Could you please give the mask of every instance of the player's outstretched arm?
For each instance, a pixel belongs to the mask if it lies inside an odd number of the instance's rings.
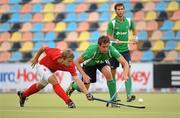
[[[84,71],[81,66],[81,63],[85,62],[84,61],[83,57],[81,55],[79,58],[74,61],[76,62],[74,62],[78,70],[82,75],[83,76],[83,80],[85,83],[89,83],[90,82],[90,78]]]
[[[123,56],[120,56],[118,59],[119,63],[121,63],[123,67],[123,79],[126,80],[128,79],[129,70],[129,66],[127,61],[125,60]]]
[[[45,47],[43,47],[39,49],[37,53],[31,61],[32,64],[31,65],[33,69],[34,67],[38,62],[38,60],[40,56],[44,51]]]
[[[77,76],[73,76],[74,80],[77,84],[81,91],[86,95],[87,99],[91,101],[94,100],[93,97],[94,96],[90,93],[88,93],[88,91],[81,79]]]

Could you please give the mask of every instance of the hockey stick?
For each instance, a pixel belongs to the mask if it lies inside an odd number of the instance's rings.
[[[130,44],[135,44],[137,42],[131,41],[119,41],[119,39],[117,43],[117,41],[110,41],[111,43],[119,44],[123,43]],[[118,42],[119,42],[120,43],[118,43]]]
[[[145,106],[141,106],[131,105],[124,104],[115,102],[102,99],[94,97],[94,100],[103,102],[108,103],[109,103],[121,106],[130,107],[134,108],[145,109],[146,107]]]
[[[113,101],[114,99],[117,95],[120,90],[124,84],[125,82],[125,80],[123,80],[122,83],[116,91],[116,93],[114,93],[114,94],[109,101]],[[109,105],[109,103],[107,103],[106,106],[107,108]]]

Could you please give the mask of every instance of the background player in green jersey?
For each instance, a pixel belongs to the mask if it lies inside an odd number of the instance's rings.
[[[80,73],[82,74],[83,80],[83,81],[88,89],[90,84],[91,83],[95,83],[96,81],[96,70],[98,69],[105,77],[107,81],[107,85],[109,90],[110,96],[111,97],[115,94],[116,90],[116,84],[112,77],[111,70],[111,69],[108,63],[107,63],[110,58],[113,57],[118,60],[118,62],[122,64],[124,67],[123,75],[123,79],[126,80],[128,79],[129,67],[127,62],[124,58],[114,47],[110,45],[110,41],[108,37],[106,36],[102,36],[98,39],[98,43],[92,44],[88,47],[82,55],[76,60],[75,59],[75,64]],[[67,94],[70,95],[75,90],[76,90],[80,91],[76,83],[72,83],[67,91]],[[81,67],[80,63],[81,64],[82,62],[83,66]],[[114,102],[116,99],[115,97]]]
[[[117,3],[116,5],[115,3],[114,9],[116,14],[115,18],[112,19],[108,24],[107,32],[107,36],[114,42],[116,43],[111,44],[121,53],[128,63],[130,68],[131,63],[130,54],[128,47],[128,43],[137,43],[137,41],[136,32],[134,28],[134,24],[132,20],[129,18],[125,18],[127,17],[123,16],[125,11],[125,7],[124,7],[123,3]],[[131,94],[132,92],[132,81],[130,75],[130,70],[129,73],[129,77],[125,84],[126,88],[127,100],[127,102],[132,102],[130,101],[135,100],[135,96]],[[111,58],[110,61],[112,72],[113,77],[114,81],[116,81],[115,76],[116,72],[116,68],[119,67],[119,63],[115,58]],[[130,42],[129,40],[128,42],[129,37],[128,36],[128,31],[131,30],[132,30],[134,37],[135,35],[135,40]],[[123,64],[122,67],[124,68]],[[125,42],[127,43],[124,43]]]

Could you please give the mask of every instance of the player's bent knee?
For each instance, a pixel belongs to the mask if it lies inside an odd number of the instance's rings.
[[[57,84],[58,82],[55,76],[53,75],[51,76],[50,76],[48,80],[50,84],[51,83],[53,85]]]

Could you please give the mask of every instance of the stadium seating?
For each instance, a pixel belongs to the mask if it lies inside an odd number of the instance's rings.
[[[175,35],[173,31],[171,30],[167,30],[169,31],[165,31],[163,36],[163,40],[171,40],[175,39]]]
[[[1,43],[0,46],[0,51],[7,51],[11,50],[11,43],[9,42],[5,41]]]
[[[62,50],[64,50],[68,48],[68,44],[64,41],[60,41],[62,42],[58,42],[56,47]]]
[[[22,58],[22,53],[18,51],[14,52],[13,51],[9,60],[11,62],[19,62]]]
[[[172,50],[169,52],[167,52],[167,54],[163,61],[168,62],[172,62],[176,61],[178,55],[176,51]]]
[[[112,1],[104,0],[0,0],[0,54],[6,54],[7,56],[6,60],[0,59],[1,62],[24,62],[29,61],[32,56],[38,49],[44,45],[52,47],[57,47],[63,49],[72,48],[75,52],[76,56],[87,48],[91,42],[96,42],[99,36],[106,33],[109,20],[115,16],[114,7],[114,3],[120,0],[111,0]],[[136,62],[145,61],[154,61],[161,62],[180,61],[179,50],[180,52],[180,7],[179,0],[121,0],[124,3],[126,11],[124,15],[134,20],[139,40],[138,45],[129,45],[132,61]],[[174,55],[174,59],[170,57]]]
[[[151,61],[154,59],[154,55],[152,51],[150,50],[146,51],[145,51],[140,59],[142,62]]]
[[[8,32],[2,32],[4,33],[0,33],[0,42],[7,41],[10,39],[10,33]]]
[[[44,23],[44,28],[41,30],[44,32],[49,32],[54,31],[55,25],[55,23],[51,22],[46,22],[48,23]]]
[[[172,18],[171,16],[171,20],[180,20],[180,10],[174,12]]]
[[[1,52],[0,55],[0,63],[8,62],[9,58],[10,60],[11,53],[7,51],[3,51],[5,52]]]
[[[22,35],[22,41],[32,41],[33,35],[33,33],[31,32],[24,32]]]
[[[77,13],[87,11],[88,7],[88,5],[84,3],[79,4],[77,7],[76,5],[75,12],[79,12]]]
[[[164,42],[162,40],[158,40],[154,42],[153,41],[153,45],[151,49],[153,51],[159,51],[163,50],[165,46],[164,47]]]
[[[140,62],[141,56],[142,58],[143,52],[138,50],[137,51],[133,51],[131,54],[131,60],[134,62]]]
[[[162,61],[165,57],[165,52],[163,51],[158,51],[155,55],[154,59],[152,60],[158,62]]]
[[[69,32],[67,35],[67,36],[64,40],[68,42],[73,42],[77,41],[78,35],[78,33],[76,32]]]

